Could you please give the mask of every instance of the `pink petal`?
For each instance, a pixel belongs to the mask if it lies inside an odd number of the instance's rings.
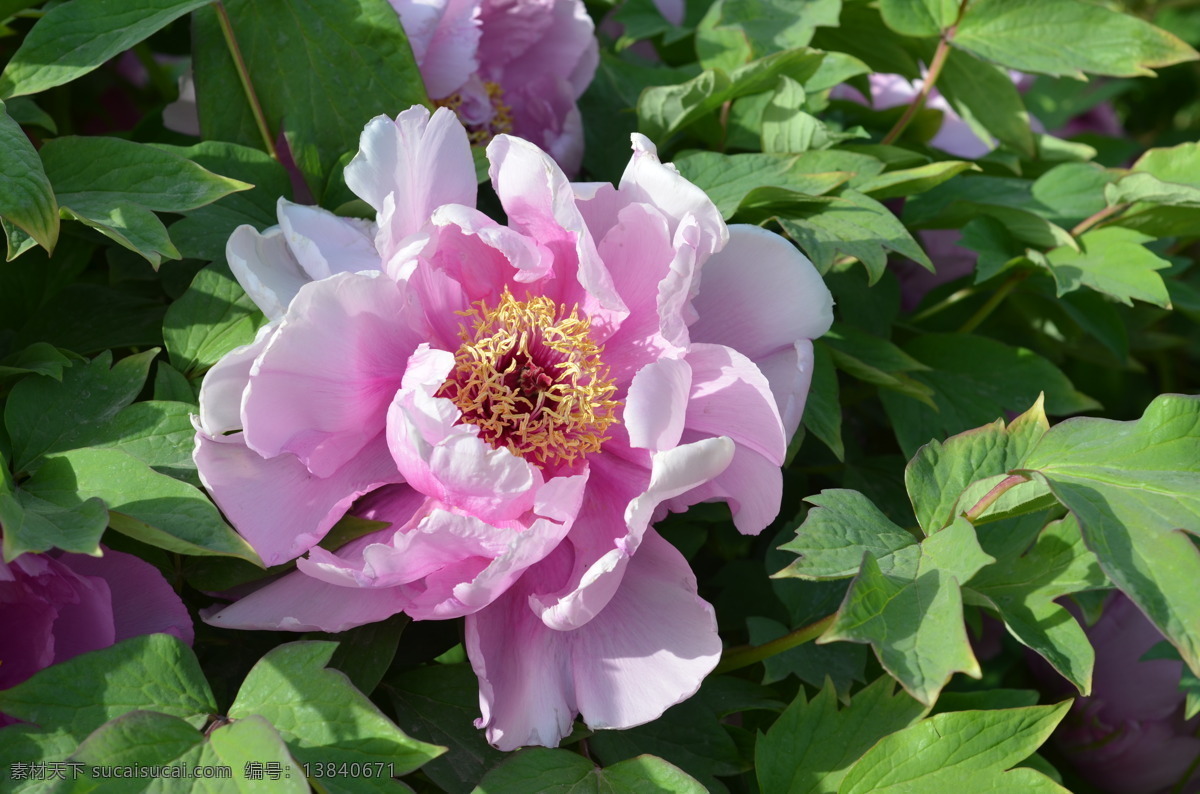
[[[786,239],[755,226],[735,225],[730,228],[729,245],[704,262],[699,293],[692,303],[700,318],[690,329],[693,341],[717,343],[733,348],[754,360],[793,346],[799,339],[815,339],[828,331],[832,321],[832,296],[810,261]]]
[[[494,80],[506,88],[528,84],[547,74],[564,77],[572,88],[572,99],[580,97],[591,81],[599,61],[593,23],[581,0],[543,0],[539,2],[506,0],[485,0],[481,16],[483,35],[480,45],[480,71],[484,78]]]
[[[266,458],[289,452],[296,455],[316,477],[328,477],[346,464],[385,428],[387,408],[398,389],[409,358],[420,341],[418,334],[407,322],[407,302],[399,286],[381,274],[341,274],[307,285],[298,293],[278,329],[254,364],[242,407],[245,444]]]
[[[79,554],[65,554],[59,560],[81,576],[101,578],[107,584],[111,595],[111,606],[115,632],[114,642],[145,634],[168,633],[191,646],[193,639],[193,624],[187,609],[175,591],[156,567],[133,555],[105,548],[102,558]]]
[[[247,540],[269,567],[294,558],[315,545],[342,516],[357,497],[383,484],[398,482],[400,478],[381,434],[345,466],[326,478],[314,476],[294,455],[284,454],[271,458],[263,458],[240,442],[240,436],[228,436],[218,441],[198,432],[194,456],[202,483],[229,520]]]
[[[411,486],[422,493],[486,521],[515,519],[529,510],[543,481],[541,471],[505,448],[494,448],[478,436],[479,429],[473,424],[461,422],[461,412],[450,400],[434,396],[453,368],[453,354],[421,346],[411,359],[403,384],[388,412],[387,421],[388,444],[400,473]]]
[[[220,609],[201,610],[205,623],[222,628],[274,630],[339,632],[362,625],[383,620],[403,610],[406,603],[398,588],[369,588],[343,587],[323,582],[297,571],[285,575],[230,605]]]
[[[529,142],[505,135],[495,137],[488,147],[491,179],[507,215],[510,227],[538,242],[552,253],[556,270],[538,284],[544,294],[567,306],[577,305],[591,321],[594,340],[603,342],[627,312],[599,255],[592,237],[575,203],[572,187],[563,172],[551,158]]]
[[[435,251],[428,253],[429,258],[459,282],[470,302],[496,297],[504,286],[515,288],[516,284],[526,284],[540,280],[549,275],[553,266],[553,255],[533,238],[501,225],[477,210],[460,205],[446,205],[435,212],[430,222],[441,228]]]
[[[593,467],[588,499],[567,539],[573,551],[572,566],[564,586],[555,589],[541,588],[530,597],[530,605],[549,628],[567,630],[584,625],[602,610],[618,589],[630,558],[637,550],[656,509],[661,502],[682,494],[715,477],[727,467],[733,455],[735,445],[729,438],[706,439],[652,454],[650,484],[630,501],[629,495],[641,480],[641,469],[635,464],[623,463],[616,457],[597,457]],[[614,512],[623,505],[623,521],[616,522]]]
[[[792,438],[800,424],[804,411],[813,373],[813,345],[811,341],[804,339],[796,342],[792,348],[785,348],[756,360],[757,366],[767,379],[783,424],[785,438]]]
[[[776,405],[766,378],[750,359],[729,347],[710,344],[693,344],[685,358],[691,369],[691,393],[687,405],[685,427],[707,436],[727,436],[739,445],[756,451],[778,466],[782,465],[787,444]]]
[[[260,329],[254,341],[230,351],[205,373],[199,395],[199,418],[194,420],[198,429],[213,438],[242,428],[241,403],[254,361],[261,353],[277,327],[274,322]]]
[[[476,726],[487,729],[488,741],[504,751],[531,744],[554,746],[568,733],[577,710],[592,729],[631,727],[657,718],[669,707],[694,694],[720,657],[721,645],[712,608],[696,595],[696,581],[683,557],[655,532],[649,532],[630,564],[621,587],[601,613],[583,627],[570,631],[554,631],[537,620],[525,607],[529,580],[544,567],[551,578],[562,573],[563,559],[547,560],[492,606],[466,619],[466,647],[480,682],[481,717]]]
[[[374,223],[354,218],[343,218],[319,207],[296,204],[280,197],[277,209],[280,225],[292,254],[312,280],[318,280],[340,272],[354,272],[380,270],[382,262],[374,244],[376,231]]]
[[[668,510],[681,513],[693,504],[709,501],[724,501],[729,504],[735,525],[741,534],[756,535],[778,517],[782,496],[782,471],[779,464],[771,461],[752,449],[738,445],[727,468],[713,479],[667,502]],[[684,438],[690,440],[691,433],[685,433]]]
[[[679,359],[661,359],[642,368],[634,377],[626,397],[623,418],[632,446],[657,451],[673,448],[678,445],[684,426],[689,394],[692,386],[692,369],[686,361]]]
[[[466,133],[451,111],[439,108],[431,117],[427,108],[415,106],[397,115],[395,122],[383,115],[373,119],[364,127],[358,153],[345,169],[346,184],[358,195],[379,212],[379,237],[377,247],[386,260],[405,238],[419,231],[437,207],[446,204],[475,205],[477,182]]]
[[[242,225],[235,230],[227,243],[226,254],[231,271],[248,295],[270,320],[275,320],[281,317],[300,288],[310,279],[292,253],[280,227],[271,227],[261,234],[250,225]]]
[[[399,15],[430,98],[441,99],[451,94],[479,68],[476,53],[480,39],[479,0],[435,0],[431,2],[417,2],[413,0],[390,0]]]

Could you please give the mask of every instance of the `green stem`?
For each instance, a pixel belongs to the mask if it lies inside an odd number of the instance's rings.
[[[970,0],[962,0],[955,23],[943,31],[923,83],[921,90],[907,108],[901,117],[880,142],[887,145],[895,142],[924,105],[938,78],[950,51],[950,44]]]
[[[751,665],[815,639],[823,633],[836,617],[835,613],[807,626],[794,630],[788,634],[759,646],[740,646],[728,649],[723,653],[721,661],[714,670],[714,674],[724,673]]]
[[[1006,478],[995,486],[964,514],[967,519],[973,522],[1006,492],[1017,485],[1028,481],[1029,477],[1023,474],[1015,474]]]
[[[958,329],[958,333],[969,333],[976,329],[991,314],[1028,274],[1024,272],[1018,272],[1009,277],[967,321]]]
[[[910,321],[918,323],[923,321],[953,306],[965,299],[970,297],[979,291],[978,287],[970,286],[956,291],[939,302],[920,312],[912,317]]]
[[[243,57],[235,37],[231,22],[223,3],[219,0],[214,0],[213,5],[216,11],[221,29],[232,57],[244,91],[266,150],[273,159],[280,160],[263,111],[254,89]]]
[[[1127,209],[1131,205],[1126,203],[1106,207],[1095,213],[1082,221],[1073,228],[1070,232],[1071,236],[1076,238],[1100,223],[1112,216]]]

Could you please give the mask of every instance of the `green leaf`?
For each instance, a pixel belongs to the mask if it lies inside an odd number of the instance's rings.
[[[871,644],[883,666],[918,700],[930,706],[953,673],[961,671],[977,679],[982,675],[964,628],[960,586],[994,559],[980,548],[971,523],[963,517],[920,543],[918,556],[898,555],[890,573],[884,573],[872,555],[864,555],[861,568],[833,622],[817,642],[851,641]]]
[[[618,53],[637,41],[651,38],[674,29],[674,25],[666,19],[652,0],[631,0],[622,4],[613,11],[612,16],[613,21],[622,24],[623,32],[614,46]]]
[[[1170,267],[1170,262],[1154,254],[1143,245],[1153,238],[1138,231],[1116,227],[1093,230],[1082,235],[1078,241],[1079,251],[1065,246],[1048,251],[1046,257],[1060,296],[1084,286],[1110,296],[1128,305],[1132,305],[1132,299],[1142,300],[1165,308],[1171,308],[1170,299],[1161,276],[1156,271]]]
[[[104,649],[86,653],[43,669],[21,684],[0,692],[0,712],[37,724],[45,729],[66,730],[78,742],[108,720],[136,710],[150,710],[181,718],[197,730],[217,708],[211,692],[192,650],[171,635],[152,634],[134,637]]]
[[[980,61],[966,52],[952,50],[945,61],[937,85],[957,113],[970,124],[981,128],[1026,158],[1033,158],[1036,153],[1035,140],[1030,124],[1030,119],[1017,88],[1007,71]]]
[[[1139,420],[1122,422],[1084,417],[1063,422],[1046,433],[1025,462],[1022,471],[1045,480],[1058,499],[1076,516],[1088,547],[1095,553],[1105,573],[1142,609],[1177,648],[1193,671],[1200,673],[1200,611],[1195,608],[1195,583],[1200,580],[1200,551],[1186,533],[1196,533],[1200,521],[1200,397],[1165,395],[1156,397]]]
[[[362,763],[382,761],[391,764],[395,776],[405,775],[442,753],[445,749],[409,738],[362,694],[353,687],[343,673],[326,667],[336,647],[336,642],[295,642],[279,646],[267,653],[250,671],[229,711],[230,718],[239,719],[256,714],[267,718],[279,732],[296,758],[303,763]]]
[[[842,411],[839,399],[839,388],[836,371],[828,349],[821,343],[815,343],[814,348],[814,361],[811,385],[803,415],[803,423],[806,428],[827,445],[839,460],[844,460],[845,452],[842,436]]]
[[[102,792],[125,790],[110,777],[112,766],[143,766],[196,768],[207,767],[216,772],[212,779],[198,778],[170,784],[171,791],[220,794],[235,786],[238,791],[275,791],[303,793],[310,791],[303,771],[291,757],[279,735],[266,720],[257,715],[218,725],[206,735],[180,718],[149,711],[133,711],[104,724],[89,736],[70,757],[70,761],[85,764],[79,780],[88,780]],[[93,778],[93,769],[98,766],[110,768],[102,777]]]
[[[547,794],[674,794],[702,794],[707,790],[683,771],[661,759],[650,755],[642,755],[601,769],[577,753],[561,749],[527,748],[514,755],[507,761],[487,774],[474,790],[475,794],[526,794],[531,791]]]
[[[57,241],[59,229],[58,209],[53,190],[40,158],[29,139],[14,120],[9,117],[5,104],[0,100],[0,215],[28,234],[48,252],[52,252]]]
[[[182,212],[208,204],[233,192],[249,189],[252,185],[215,174],[191,161],[156,147],[115,138],[66,136],[48,141],[40,152],[59,204],[65,212],[145,257],[156,268],[164,258],[179,258],[179,253],[171,242],[162,223],[151,211]]]
[[[29,97],[14,97],[3,103],[7,108],[8,116],[22,126],[37,126],[54,135],[58,133],[57,125],[53,118],[40,107]],[[0,19],[3,19],[3,11],[0,9]],[[0,5],[3,5],[3,0],[0,0]]]
[[[877,741],[887,735],[910,725],[924,714],[926,708],[902,691],[894,692],[893,678],[882,676],[854,696],[845,707],[838,709],[836,693],[828,682],[811,701],[806,700],[804,689],[767,732],[759,737],[755,747],[756,774],[762,791],[792,794],[834,794],[849,768]]]
[[[796,538],[778,548],[796,554],[798,558],[774,576],[820,580],[848,578],[859,571],[865,555],[890,572],[895,565],[893,557],[900,553],[907,557],[913,556],[918,542],[916,538],[893,523],[865,496],[857,491],[841,489],[827,489],[804,500],[816,506],[809,510],[805,519],[796,529]]]
[[[959,16],[959,0],[881,0],[879,6],[884,22],[893,30],[901,35],[921,37],[936,36],[954,24]]]
[[[1044,392],[1046,412],[1053,415],[1065,415],[1099,407],[1095,401],[1077,391],[1064,374],[1047,360],[1023,348],[1010,347],[990,338],[963,334],[924,334],[906,345],[905,351],[929,367],[929,371],[913,372],[910,377],[933,388],[937,411],[890,391],[881,391],[880,395],[902,449],[910,455],[931,438],[953,434],[989,423],[1006,411],[1024,410],[1035,402],[1039,393]]]
[[[292,156],[318,200],[338,157],[356,147],[364,125],[379,113],[392,116],[414,104],[428,104],[421,78],[396,12],[386,0],[357,0],[349,14],[344,0],[227,0],[224,4],[272,136],[285,133]],[[263,143],[251,115],[214,11],[204,8],[193,16],[193,61],[198,109],[203,137],[261,148]]]
[[[168,308],[164,319],[163,336],[173,366],[194,379],[235,348],[252,342],[258,329],[266,323],[266,319],[235,279],[224,261],[212,263],[197,273],[187,291]]]
[[[998,525],[980,530],[982,545],[997,557],[997,563],[984,568],[969,582],[969,588],[987,599],[994,606],[1012,634],[1025,645],[1038,653],[1085,696],[1090,694],[1095,653],[1083,630],[1066,609],[1054,601],[1061,596],[1105,586],[1107,581],[1095,557],[1086,547],[1075,518],[1069,517],[1048,525],[1029,549],[1016,548],[1000,539],[1006,555],[993,548],[989,536],[1005,532],[1008,528]]]
[[[0,486],[0,524],[3,528],[3,560],[8,563],[25,552],[43,552],[56,548],[69,552],[99,555],[99,540],[108,524],[108,512],[102,500],[92,498],[70,507],[59,506],[41,499],[23,490],[6,490]]]
[[[44,342],[37,342],[0,360],[0,381],[16,376],[31,374],[37,374],[49,377],[56,381],[61,381],[63,370],[71,365],[71,360],[54,346]]]
[[[1043,409],[1043,401],[1040,395],[1037,402],[1024,414],[1007,426],[1003,419],[953,436],[942,442],[934,439],[920,449],[905,469],[905,484],[913,504],[915,514],[926,535],[932,534],[955,520],[961,512],[969,509],[974,505],[959,502],[961,493],[975,481],[1004,474],[1020,465],[1028,453],[1049,427]]]
[[[815,0],[799,5],[787,0],[719,0],[710,6],[696,30],[696,51],[702,66],[730,71],[754,59],[783,51],[808,46],[818,26],[837,26],[842,0]]]
[[[1028,180],[1002,177],[964,175],[906,201],[903,214],[905,224],[912,228],[961,228],[982,215],[990,216],[1002,223],[1015,238],[1035,247],[1074,246],[1074,240],[1068,232],[1047,219],[1055,213],[1032,195],[1032,185]]]
[[[1200,143],[1184,143],[1173,147],[1150,149],[1136,161],[1133,167],[1134,174],[1146,174],[1171,185],[1160,189],[1163,197],[1173,195],[1177,198],[1190,198],[1190,191],[1176,191],[1176,186],[1200,188],[1200,178],[1196,175],[1200,167]],[[1137,203],[1112,220],[1111,224],[1136,230],[1155,237],[1190,235],[1200,222],[1200,208],[1192,206],[1187,202],[1175,205],[1146,201]],[[1152,183],[1142,181],[1138,176],[1129,186],[1153,190]],[[1130,179],[1131,174],[1120,180]]]
[[[809,212],[796,212],[778,219],[783,231],[799,245],[823,274],[830,268],[840,253],[861,260],[870,275],[870,283],[875,284],[886,269],[888,249],[914,260],[932,272],[933,265],[901,221],[879,202],[855,190],[844,189],[831,202]]]
[[[969,162],[952,160],[930,163],[917,167],[885,172],[857,183],[855,188],[879,201],[913,195],[927,191],[967,170],[974,170],[978,167]]]
[[[1200,188],[1191,185],[1167,182],[1148,173],[1140,172],[1133,172],[1105,186],[1104,197],[1109,206],[1125,203],[1144,202],[1173,206],[1200,207]]]
[[[1084,79],[1084,72],[1112,76],[1152,76],[1152,69],[1200,58],[1200,54],[1174,35],[1133,16],[1082,0],[977,0],[963,17],[952,40],[954,46],[1009,68],[1057,76],[1064,75]]]
[[[452,665],[432,665],[409,670],[389,679],[387,691],[394,706],[397,722],[411,736],[449,747],[449,752],[431,761],[422,768],[422,772],[450,794],[467,794],[486,773],[509,756],[488,745],[483,733],[472,724],[479,713],[478,681],[470,665],[465,663]]]
[[[1033,198],[1050,210],[1052,220],[1071,225],[1104,209],[1106,202],[1105,197],[1114,175],[1092,163],[1064,163],[1050,169],[1035,180],[1031,188]]]
[[[212,260],[224,259],[227,241],[234,230],[245,223],[261,230],[277,223],[276,208],[279,197],[292,197],[292,185],[285,168],[276,160],[260,150],[221,141],[205,141],[190,147],[158,147],[194,162],[207,169],[254,185],[253,189],[229,194],[215,202],[193,210],[170,227],[170,236],[185,257]]]
[[[207,0],[74,0],[70,3],[50,8],[31,30],[0,76],[0,96],[5,98],[39,92],[71,81],[91,71],[118,54],[137,44],[179,17],[207,4]]]
[[[396,614],[389,618],[360,626],[334,634],[314,633],[303,638],[338,642],[338,646],[331,658],[330,665],[346,674],[352,685],[365,694],[371,694],[379,684],[394,659],[401,636],[410,619],[406,615]]]
[[[126,357],[110,367],[112,355],[106,351],[88,363],[78,363],[64,371],[61,383],[42,377],[26,378],[14,386],[5,409],[5,424],[13,442],[13,463],[16,471],[31,471],[39,459],[48,454],[82,447],[134,400],[145,382],[150,364],[158,351],[154,349]]]
[[[44,794],[53,790],[54,781],[37,780],[31,773],[22,780],[18,775],[19,764],[25,764],[25,770],[31,771],[29,764],[36,762],[53,762],[64,761],[77,746],[79,741],[64,730],[44,730],[26,723],[19,723],[0,729],[0,784],[8,784],[6,790],[15,794]]]
[[[155,471],[142,461],[117,449],[83,448],[47,457],[34,476],[24,484],[26,489],[40,498],[58,505],[71,506],[94,497],[103,499],[110,512],[109,523],[113,529],[150,545],[185,554],[233,556],[260,565],[257,554],[221,517],[217,509],[200,490],[186,483]]]
[[[637,105],[640,130],[657,143],[704,116],[715,111],[724,103],[738,97],[759,93],[775,87],[781,74],[801,83],[814,74],[824,56],[823,52],[804,49],[794,49],[760,58],[727,74],[724,70],[709,69],[689,81],[676,85],[647,88],[640,96]]]
[[[844,170],[812,171],[814,163],[799,154],[781,154],[753,153],[726,155],[714,152],[695,152],[676,158],[674,164],[687,179],[706,191],[727,220],[733,217],[752,191],[764,187],[777,187],[813,196],[821,195],[848,181],[854,175],[853,171]],[[860,162],[868,169],[875,163],[869,159],[852,155],[845,158],[845,165],[850,166]],[[826,158],[820,165],[825,166],[829,162]]]
[[[1027,768],[1009,769],[1033,753],[1048,737],[1070,707],[1069,701],[1058,705],[996,710],[950,712],[936,715],[884,737],[861,758],[847,774],[838,790],[839,794],[900,794],[904,792],[952,791],[957,794],[981,794],[985,792],[1018,791],[1033,794],[1066,794],[1066,790],[1038,772]]]
[[[157,471],[199,485],[192,456],[195,440],[195,430],[189,417],[197,410],[193,404],[183,402],[154,400],[137,402],[125,408],[107,425],[97,429],[87,446],[119,450],[153,467]]]

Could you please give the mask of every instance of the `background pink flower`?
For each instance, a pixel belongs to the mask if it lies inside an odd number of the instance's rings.
[[[486,144],[495,134],[510,133],[531,141],[550,154],[569,175],[577,172],[582,161],[583,143],[582,121],[575,103],[591,81],[598,64],[598,48],[591,20],[580,0],[391,0],[407,33],[429,95],[438,104],[452,108],[467,127],[473,143]]]
[[[639,134],[621,184],[571,184],[553,159],[529,142],[501,134],[488,146],[491,179],[509,222],[503,226],[474,209],[474,178],[467,133],[450,112],[412,108],[394,120],[378,117],[365,128],[359,154],[346,170],[347,184],[379,213],[372,225],[281,202],[281,225],[261,233],[242,226],[229,241],[229,261],[248,292],[273,320],[253,343],[230,354],[210,371],[201,390],[196,455],[201,478],[217,503],[269,565],[300,557],[295,571],[206,618],[219,626],[338,631],[404,611],[415,619],[466,618],[466,648],[481,682],[481,725],[498,748],[557,744],[579,712],[592,728],[627,727],[653,719],[695,691],[720,654],[715,619],[683,557],[649,527],[661,514],[707,500],[729,501],[739,530],[759,533],[779,512],[786,441],[799,425],[811,376],[812,344],[831,322],[831,297],[811,263],[783,238],[750,225],[727,228],[708,196],[658,159],[652,144]],[[315,545],[346,511],[390,524],[334,551]]]
[[[100,649],[137,635],[166,632],[191,645],[193,638],[193,624],[183,603],[158,570],[138,557],[104,548],[102,557],[74,554],[22,554],[10,563],[0,562],[0,674],[0,690],[15,686],[45,667],[68,660],[84,652]],[[0,713],[0,726],[13,721]]]

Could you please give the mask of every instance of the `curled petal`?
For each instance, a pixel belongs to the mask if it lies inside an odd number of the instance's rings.
[[[415,106],[397,115],[395,120],[380,115],[368,123],[361,136],[359,152],[345,169],[346,185],[379,212],[379,237],[375,243],[386,261],[405,238],[421,230],[435,208],[445,204],[475,205],[477,183],[466,132],[448,109],[439,109],[431,117],[426,107]]]
[[[199,430],[211,437],[242,429],[241,402],[254,362],[265,348],[277,325],[272,323],[260,329],[253,342],[234,349],[221,358],[204,376],[199,395],[199,414],[193,421]]]
[[[530,590],[525,580],[561,577],[566,570],[565,554],[543,562],[493,605],[466,619],[466,648],[480,682],[481,719],[475,724],[487,730],[488,741],[505,751],[529,744],[555,746],[569,731],[576,711],[592,729],[631,727],[658,718],[665,709],[692,695],[720,658],[721,645],[712,608],[697,596],[695,579],[682,555],[656,533],[649,532],[629,565],[622,587],[592,621],[574,630],[556,631],[538,620],[524,604]]]
[[[282,230],[277,226],[260,233],[250,225],[242,225],[234,231],[226,245],[226,256],[232,272],[248,295],[270,320],[280,318],[300,288],[311,280],[290,250]]]
[[[420,341],[416,332],[408,326],[405,300],[399,286],[381,274],[342,274],[304,286],[254,365],[242,405],[245,445],[267,458],[291,452],[317,477],[327,477],[350,461],[384,428],[387,409],[400,385],[408,359]]]
[[[381,270],[381,260],[374,243],[376,232],[374,223],[354,218],[343,218],[319,207],[296,204],[280,197],[277,210],[280,226],[292,254],[311,280],[319,280],[340,272],[356,272]]]
[[[215,502],[268,566],[278,564],[294,558],[315,545],[342,516],[357,497],[383,484],[398,482],[400,478],[381,434],[347,465],[325,478],[315,476],[293,455],[285,454],[265,459],[240,442],[240,435],[216,439],[198,432],[194,456],[202,483]]]

